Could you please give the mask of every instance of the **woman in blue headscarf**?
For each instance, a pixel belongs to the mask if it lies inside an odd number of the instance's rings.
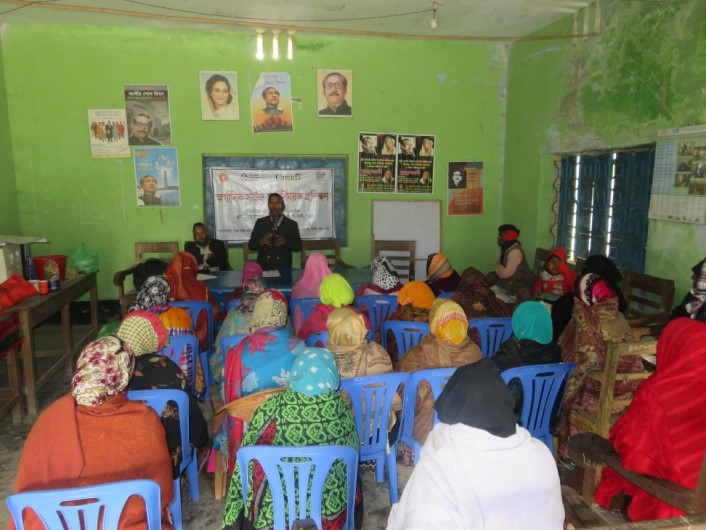
[[[352,413],[338,391],[340,376],[333,354],[324,348],[307,348],[298,356],[293,365],[288,389],[270,398],[255,411],[241,446],[265,445],[284,446],[331,445],[345,445],[358,449],[360,445]],[[264,478],[261,473],[253,473],[252,482],[246,508],[242,494],[240,469],[236,466],[228,492],[222,528],[230,530],[244,528],[272,528],[274,518],[272,497],[268,487],[263,487]],[[324,487],[321,527],[333,530],[345,528],[347,513],[347,489],[345,464],[338,461],[332,468]],[[362,499],[359,481],[356,497],[356,528],[360,528],[362,523]]]
[[[552,322],[550,313],[542,303],[532,301],[519,304],[512,317],[512,327],[513,333],[509,340],[502,344],[499,350],[492,359],[501,371],[514,367],[521,366],[562,362],[561,349],[552,339]]]

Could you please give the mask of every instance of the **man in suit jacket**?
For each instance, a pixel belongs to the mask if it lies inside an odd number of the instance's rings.
[[[270,214],[265,217],[257,219],[247,247],[258,252],[257,261],[265,271],[283,268],[292,268],[292,252],[297,252],[301,250],[302,244],[297,223],[283,214],[285,207],[283,199],[278,193],[271,193],[268,197],[268,207]]]
[[[193,225],[192,231],[194,241],[185,243],[185,250],[196,257],[200,271],[206,271],[231,270],[228,258],[227,246],[223,241],[211,238],[207,227],[202,222],[198,222]]]

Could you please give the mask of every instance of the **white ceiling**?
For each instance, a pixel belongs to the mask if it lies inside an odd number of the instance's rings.
[[[0,0],[0,23],[33,23],[168,27],[253,30],[253,28],[292,30],[310,33],[353,34],[452,39],[472,39],[509,40],[527,35],[588,5],[593,0],[443,0],[438,2],[437,29],[431,28],[432,0],[294,0],[267,0],[258,2],[247,0]]]

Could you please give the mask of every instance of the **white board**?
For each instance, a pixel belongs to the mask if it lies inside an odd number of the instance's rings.
[[[371,250],[374,240],[399,240],[416,242],[416,257],[415,278],[422,280],[426,278],[426,260],[428,255],[440,251],[441,247],[441,201],[437,200],[416,201],[410,200],[389,201],[385,200],[373,200]]]

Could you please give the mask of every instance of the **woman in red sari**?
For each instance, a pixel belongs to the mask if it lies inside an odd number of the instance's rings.
[[[703,390],[706,383],[706,324],[686,318],[678,318],[667,325],[659,339],[657,347],[657,367],[655,373],[641,385],[627,411],[611,429],[609,438],[620,457],[621,463],[629,470],[669,480],[690,489],[695,489],[706,449],[706,394]],[[613,496],[622,491],[633,497],[627,510],[629,518],[634,521],[659,519],[681,516],[684,512],[661,501],[623,479],[612,470],[605,468],[603,478],[595,492],[595,501],[607,509]]]

